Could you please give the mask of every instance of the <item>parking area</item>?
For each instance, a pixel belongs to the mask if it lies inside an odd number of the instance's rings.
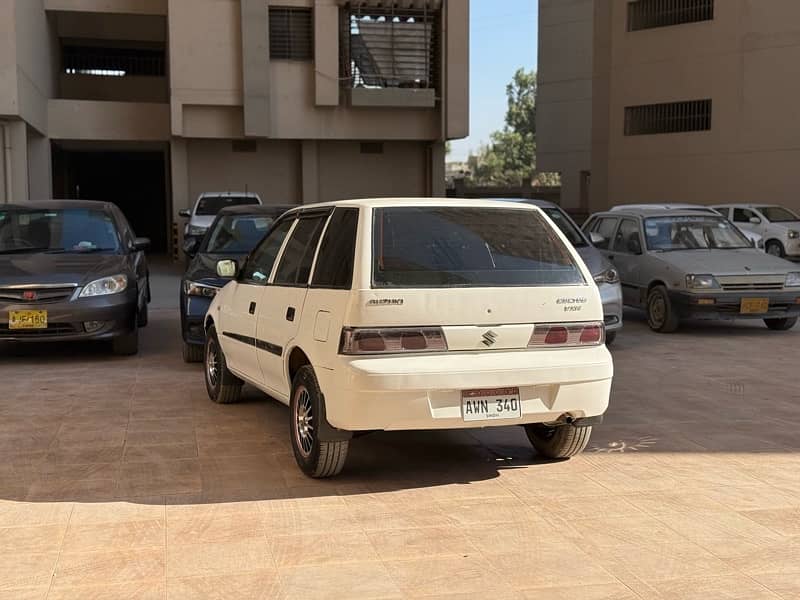
[[[287,408],[248,389],[241,404],[220,407],[207,400],[200,366],[181,362],[176,278],[168,271],[154,278],[155,299],[138,358],[114,358],[92,345],[22,349],[0,359],[0,552],[0,598],[295,598],[422,598],[793,598],[800,596],[800,395],[794,370],[800,331],[770,332],[761,324],[689,325],[674,335],[654,335],[634,312],[613,349],[616,372],[610,410],[583,455],[563,463],[538,460],[520,429],[419,433],[379,433],[355,439],[345,473],[332,480],[309,480],[297,469],[289,444]]]

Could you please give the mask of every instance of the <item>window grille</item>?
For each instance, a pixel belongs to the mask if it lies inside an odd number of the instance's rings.
[[[711,130],[712,117],[712,101],[709,99],[625,107],[625,136],[675,133]]]
[[[311,60],[313,56],[313,27],[312,8],[278,7],[270,6],[269,11],[269,27],[270,59],[299,60]]]
[[[161,77],[165,76],[165,50],[74,45],[63,45],[62,50],[62,66],[63,72],[69,75],[88,75],[110,77],[139,76],[152,76]]]
[[[396,8],[393,2],[386,7],[378,8],[361,6],[343,11],[342,28],[342,78],[346,85],[353,88],[436,88],[438,80],[439,42],[439,11],[428,9]]]
[[[714,0],[636,0],[628,3],[628,32],[713,20],[714,18]]]

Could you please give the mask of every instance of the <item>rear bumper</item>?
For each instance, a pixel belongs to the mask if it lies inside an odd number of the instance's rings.
[[[334,427],[350,431],[379,430],[454,429],[514,425],[555,421],[564,414],[579,418],[603,415],[608,406],[613,368],[611,355],[603,345],[598,347],[542,351],[511,351],[382,357],[340,357],[340,365],[335,369],[317,369],[316,373],[325,398],[327,420]],[[519,387],[522,408],[522,418],[464,422],[462,414],[461,390],[501,388]]]
[[[683,292],[670,292],[670,298],[673,308],[681,318],[709,320],[757,319],[788,318],[800,316],[800,304],[797,303],[800,298],[800,289],[796,292],[766,293],[750,292],[746,294],[736,293],[698,294]],[[766,297],[769,301],[769,309],[768,313],[746,314],[741,313],[741,303],[743,299],[753,299]],[[701,301],[714,302],[709,304],[701,304]]]
[[[38,304],[32,303],[20,304],[6,303],[0,304],[0,342],[41,342],[95,340],[108,340],[131,332],[137,325],[138,300],[136,290],[132,289],[117,295],[83,299],[49,304]],[[40,330],[9,330],[9,312],[18,310],[46,310],[48,314],[48,328]],[[102,323],[96,330],[87,330],[85,323],[96,322]]]

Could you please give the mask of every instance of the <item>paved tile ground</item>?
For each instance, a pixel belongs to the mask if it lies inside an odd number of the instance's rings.
[[[288,441],[287,409],[251,391],[239,406],[216,406],[206,398],[200,368],[180,361],[178,323],[171,300],[178,283],[163,276],[139,358],[110,358],[100,347],[50,347],[0,356],[0,598],[27,599],[274,598],[480,598],[613,599],[800,598],[800,410],[796,359],[800,330],[776,334],[754,325],[700,326],[672,336],[652,335],[634,313],[614,350],[617,371],[611,409],[585,455],[564,463],[537,460],[519,428],[465,432],[377,434],[357,439],[345,474],[332,481],[307,480],[295,467]]]

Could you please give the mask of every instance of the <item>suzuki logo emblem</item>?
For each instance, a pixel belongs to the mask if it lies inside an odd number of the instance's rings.
[[[22,296],[24,300],[29,301],[33,301],[37,299],[37,293],[34,291],[24,291]]]
[[[482,339],[483,337],[483,343],[486,347],[490,347],[495,344],[498,336],[495,332],[491,330],[483,334]]]

